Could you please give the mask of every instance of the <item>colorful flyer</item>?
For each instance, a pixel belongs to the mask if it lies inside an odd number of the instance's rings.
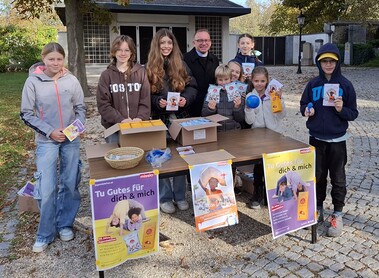
[[[63,132],[70,141],[72,141],[85,131],[85,128],[82,122],[78,119],[75,120],[75,121],[64,129]]]
[[[317,223],[316,210],[315,179],[315,151],[313,146],[308,148],[267,154],[263,154],[263,158],[266,186],[266,191],[273,236],[274,239],[286,234]]]
[[[167,103],[166,110],[169,111],[178,111],[179,109],[180,93],[176,92],[168,92],[167,99]]]
[[[240,93],[238,85],[236,82],[232,82],[228,84],[225,84],[225,89],[227,93],[228,101],[229,102],[235,101],[234,100],[235,98],[240,97],[241,97],[241,91]]]
[[[253,70],[254,70],[255,66],[255,63],[242,63],[243,73],[246,75],[251,75]]]
[[[191,179],[192,195],[195,218],[196,230],[199,231],[204,231],[221,227],[234,225],[239,223],[233,184],[233,176],[231,166],[231,161],[222,161],[218,162],[208,163],[189,166]]]
[[[90,181],[90,187],[94,240],[96,260],[96,267],[98,271],[109,269],[121,264],[130,259],[135,259],[156,253],[159,249],[159,207],[158,172],[147,172],[145,173]]]
[[[35,187],[35,183],[30,181],[27,181],[25,185],[18,191],[18,195],[23,196],[33,196],[34,188]]]
[[[209,85],[206,97],[205,101],[206,100],[208,102],[213,100],[214,101],[217,103],[219,103],[220,99],[220,92],[223,87],[222,86],[210,85]]]
[[[269,83],[265,91],[265,95],[269,97],[270,97],[271,93],[275,92],[280,91],[283,86],[283,84],[282,84],[278,81],[276,79],[272,79]]]
[[[339,94],[339,84],[331,84],[329,83],[324,85],[323,104],[323,106],[334,106],[334,102],[338,96]]]

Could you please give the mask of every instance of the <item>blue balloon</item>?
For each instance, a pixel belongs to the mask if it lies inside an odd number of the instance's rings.
[[[253,95],[248,96],[246,99],[246,105],[250,108],[257,108],[259,106],[260,102],[260,100],[258,96],[251,94]]]

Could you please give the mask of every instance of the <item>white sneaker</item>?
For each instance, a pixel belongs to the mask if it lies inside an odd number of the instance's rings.
[[[32,251],[36,253],[38,253],[42,252],[48,247],[48,243],[44,242],[36,241],[34,245],[33,246]]]
[[[69,241],[73,239],[74,238],[74,234],[71,228],[65,228],[63,229],[59,232],[60,238],[62,241]]]
[[[177,201],[176,203],[180,211],[181,210],[183,211],[186,210],[189,208],[189,205],[187,201],[185,200],[181,200],[183,201]]]
[[[161,203],[160,205],[160,209],[164,212],[170,214],[174,213],[176,210],[174,205],[172,201],[168,201],[170,202]]]

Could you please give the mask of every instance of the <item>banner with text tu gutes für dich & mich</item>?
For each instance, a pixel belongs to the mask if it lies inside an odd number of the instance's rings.
[[[313,147],[303,149],[299,149],[281,152],[267,154],[263,154],[266,189],[267,198],[273,237],[276,238],[286,234],[317,223],[316,207],[315,184],[315,151]]]
[[[96,255],[96,266],[98,271],[106,270],[121,264],[127,260],[138,258],[156,253],[159,249],[159,202],[158,179],[158,171],[154,172],[149,172],[126,176],[95,180],[90,180],[90,187],[95,251]]]

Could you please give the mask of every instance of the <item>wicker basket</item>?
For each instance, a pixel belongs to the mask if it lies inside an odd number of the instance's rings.
[[[111,167],[117,169],[127,169],[132,168],[138,165],[142,158],[143,158],[144,152],[141,148],[133,147],[121,147],[119,148],[113,149],[109,151],[105,154],[104,158]],[[135,157],[133,158],[119,159],[110,159],[109,156],[111,155],[120,155],[118,156],[127,155],[135,155]]]

